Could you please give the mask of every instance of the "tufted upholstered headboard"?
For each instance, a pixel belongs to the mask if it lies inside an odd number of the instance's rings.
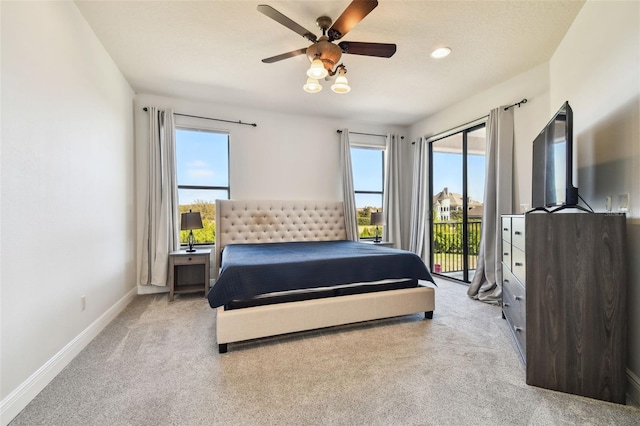
[[[216,200],[216,252],[214,277],[218,276],[222,250],[227,244],[250,243],[263,243],[307,241],[347,240],[342,201],[291,201],[257,200]]]

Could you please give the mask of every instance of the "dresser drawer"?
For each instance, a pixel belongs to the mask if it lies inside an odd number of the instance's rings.
[[[513,268],[512,267],[512,247],[510,243],[504,240],[502,242],[502,261],[506,266],[509,269]]]
[[[524,334],[525,323],[526,319],[526,313],[523,309],[519,309],[518,302],[516,302],[508,287],[504,287],[503,290],[503,311],[507,319],[510,323],[512,327],[512,331],[518,331],[519,334]]]
[[[522,295],[524,290],[508,271],[503,271],[503,312],[511,332],[516,340],[518,348],[523,359],[526,363],[526,331],[525,324],[526,318],[525,301]],[[515,290],[516,294],[513,293]]]
[[[207,255],[198,254],[196,255],[188,255],[174,256],[173,261],[174,265],[178,265],[199,264],[205,264]]]
[[[512,271],[521,284],[526,286],[526,259],[524,251],[513,246],[511,252],[512,260]]]
[[[516,217],[512,217],[511,225],[512,233],[512,237],[511,241],[513,245],[523,251],[525,250],[525,220],[524,216],[518,216]]]
[[[503,244],[504,246],[504,242],[508,243],[509,245],[511,242],[511,217],[502,217],[502,234]]]
[[[526,315],[526,290],[518,281],[510,271],[503,271],[503,291],[507,290],[512,300],[513,306],[515,310],[522,313],[522,323],[524,323]]]

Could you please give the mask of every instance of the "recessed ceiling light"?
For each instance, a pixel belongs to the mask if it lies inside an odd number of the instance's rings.
[[[431,54],[432,57],[438,59],[446,57],[451,53],[451,49],[447,47],[442,47],[434,50]]]

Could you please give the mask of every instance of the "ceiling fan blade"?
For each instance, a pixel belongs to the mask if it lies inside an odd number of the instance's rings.
[[[343,12],[340,17],[336,20],[328,31],[329,41],[338,40],[344,36],[352,29],[378,5],[378,0],[354,0]]]
[[[271,57],[263,59],[262,60],[263,63],[272,63],[292,57],[307,53],[306,52],[307,48],[303,48],[297,50],[286,53]]]
[[[266,5],[258,5],[257,10],[267,16],[302,36],[313,42],[317,41],[316,35],[311,32],[270,6]]]
[[[357,42],[350,42],[344,41],[337,44],[342,49],[343,53],[378,57],[389,58],[395,54],[396,50],[396,44],[377,43]]]

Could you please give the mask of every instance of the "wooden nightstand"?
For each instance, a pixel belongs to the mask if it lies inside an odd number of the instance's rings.
[[[170,288],[169,301],[174,301],[174,294],[190,293],[203,291],[206,297],[209,290],[210,270],[210,261],[211,249],[200,249],[190,253],[185,250],[174,251],[169,254],[169,282]]]

